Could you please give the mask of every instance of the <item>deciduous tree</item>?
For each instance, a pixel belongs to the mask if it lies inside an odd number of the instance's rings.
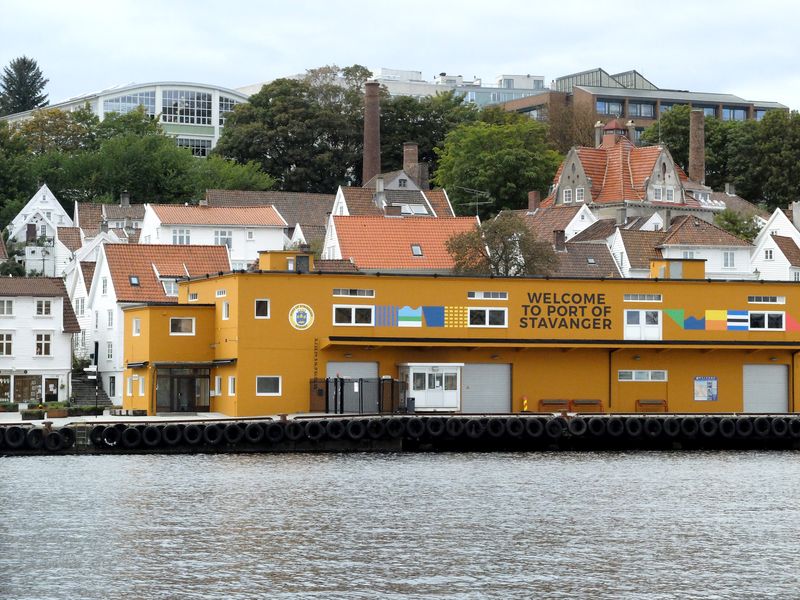
[[[511,212],[506,211],[499,214],[496,218],[485,221],[473,230],[457,234],[448,240],[446,247],[455,263],[454,272],[460,274],[509,276],[532,275],[546,275],[557,265],[557,257],[549,244],[537,240],[522,218]]]

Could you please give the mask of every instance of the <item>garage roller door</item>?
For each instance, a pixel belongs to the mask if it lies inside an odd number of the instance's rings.
[[[378,377],[378,362],[328,362],[326,368],[326,377],[331,378],[337,377],[355,379],[366,379]]]
[[[511,364],[467,364],[463,366],[462,377],[462,412],[469,413],[507,413],[511,411]]]
[[[338,378],[344,380],[328,386],[329,394],[328,403],[329,407],[339,406],[344,412],[363,413],[373,413],[378,412],[379,404],[379,393],[378,362],[328,362],[326,368],[326,375],[329,379]]]
[[[743,378],[744,412],[761,413],[781,413],[788,412],[788,365],[744,365]]]

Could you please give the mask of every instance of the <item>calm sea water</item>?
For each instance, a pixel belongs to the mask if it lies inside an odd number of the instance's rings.
[[[0,599],[231,598],[800,598],[800,453],[747,453],[598,453],[358,455],[243,455],[44,457],[0,459]]]

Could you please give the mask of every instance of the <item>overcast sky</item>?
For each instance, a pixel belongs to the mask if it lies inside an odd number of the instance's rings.
[[[37,60],[49,82],[46,90],[54,103],[79,94],[120,84],[171,80],[199,82],[234,88],[332,64],[419,70],[427,80],[440,72],[492,80],[498,73],[543,75],[547,84],[555,77],[600,66],[612,73],[636,68],[659,87],[736,94],[747,99],[779,101],[795,109],[800,108],[800,45],[797,34],[800,5],[790,0],[631,2],[504,0],[416,1],[388,2],[360,0],[204,1],[95,0],[17,2],[0,0],[0,64],[24,54]]]

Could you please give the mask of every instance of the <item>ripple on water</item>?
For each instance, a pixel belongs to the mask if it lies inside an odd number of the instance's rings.
[[[84,598],[337,598],[633,597],[664,598],[796,597],[800,576],[796,547],[800,469],[797,453],[591,453],[343,455],[252,455],[33,457],[0,460],[0,597],[11,599]]]

